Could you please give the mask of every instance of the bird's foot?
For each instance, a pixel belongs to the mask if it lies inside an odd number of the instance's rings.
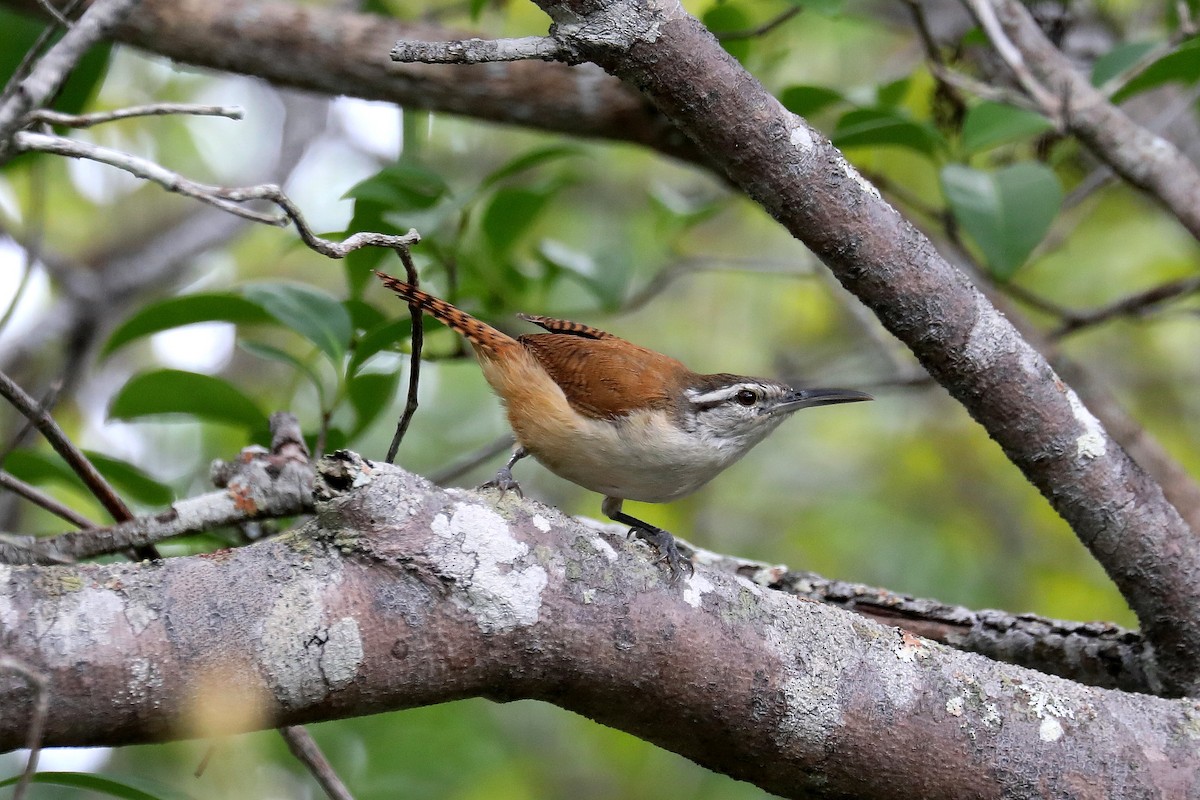
[[[503,494],[509,491],[515,491],[519,497],[524,497],[523,493],[518,482],[514,479],[510,467],[506,466],[499,469],[493,479],[481,485],[479,489],[490,488],[494,488],[499,490]]]
[[[629,535],[635,535],[651,544],[659,551],[660,556],[654,563],[666,563],[670,572],[670,584],[676,584],[686,568],[689,578],[694,574],[694,566],[690,558],[685,558],[679,549],[673,536],[667,531],[662,528],[634,526],[629,530]]]

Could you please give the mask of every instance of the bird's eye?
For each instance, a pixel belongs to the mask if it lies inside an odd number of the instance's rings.
[[[759,397],[758,393],[748,389],[742,389],[736,393],[734,397],[735,401],[742,406],[749,407],[756,405],[758,401]]]

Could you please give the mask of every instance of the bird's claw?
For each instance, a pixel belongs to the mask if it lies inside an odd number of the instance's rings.
[[[677,545],[674,538],[668,531],[658,528],[631,527],[628,536],[636,535],[649,543],[659,551],[660,555],[653,563],[666,563],[670,572],[670,581],[672,585],[678,582],[685,568],[689,577],[694,576],[694,565],[690,559],[684,557]]]
[[[509,491],[515,491],[518,496],[524,498],[523,492],[518,482],[515,480],[509,467],[502,467],[497,472],[493,479],[481,485],[479,489],[490,488],[494,488],[499,490],[503,494]]]

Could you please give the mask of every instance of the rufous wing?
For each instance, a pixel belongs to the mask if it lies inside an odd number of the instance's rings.
[[[570,406],[581,414],[598,419],[610,419],[641,410],[672,408],[677,401],[676,395],[688,370],[681,362],[606,333],[603,338],[592,338],[585,334],[573,332],[522,335],[518,340],[535,358],[562,390]]]

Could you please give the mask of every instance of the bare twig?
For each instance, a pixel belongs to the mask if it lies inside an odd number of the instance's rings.
[[[0,394],[22,413],[43,435],[51,445],[84,482],[88,488],[118,523],[134,518],[133,514],[107,481],[95,468],[78,447],[72,443],[48,412],[4,373],[0,371]]]
[[[716,34],[719,41],[730,41],[755,38],[765,35],[796,16],[803,10],[803,6],[796,5],[764,23],[753,28],[737,31],[729,31]]]
[[[46,13],[58,24],[69,29],[72,25],[71,21],[52,3],[48,0],[37,0],[38,4],[42,9]]]
[[[421,353],[423,348],[423,321],[421,309],[414,303],[409,304],[412,327],[409,381],[406,404],[389,447],[386,458],[387,463],[393,463],[401,442],[417,409]],[[408,248],[397,248],[397,252],[405,268],[407,281],[414,287],[418,286],[419,277]]]
[[[33,503],[63,519],[83,529],[96,528],[96,523],[33,486],[17,478],[7,471],[0,470],[0,487],[8,490],[23,497]]]
[[[1039,111],[1061,128],[1064,123],[1062,109],[1063,103],[1037,79],[1026,64],[1022,53],[1007,36],[989,0],[963,0],[977,20],[1001,58],[1008,66],[1019,84],[1028,96],[1037,106]]]
[[[510,434],[505,434],[458,460],[428,475],[429,480],[438,485],[444,485],[456,479],[507,451],[512,447],[515,438]]]
[[[26,663],[10,656],[0,655],[0,668],[14,672],[22,676],[32,686],[34,695],[34,706],[26,738],[26,746],[29,752],[25,767],[15,788],[12,800],[23,800],[33,775],[36,771],[41,747],[44,727],[49,708],[49,702],[47,681],[44,675]]]
[[[307,730],[302,726],[289,726],[278,729],[291,753],[306,766],[331,800],[353,800],[353,796],[344,784]]]
[[[1051,338],[1061,338],[1091,326],[1120,317],[1144,316],[1157,306],[1174,299],[1200,291],[1200,278],[1190,277],[1172,281],[1124,298],[1109,305],[1085,312],[1069,312],[1061,325],[1051,333]]]
[[[155,103],[126,107],[109,111],[84,114],[68,114],[48,109],[39,109],[30,113],[29,120],[52,125],[74,128],[86,128],[99,124],[136,117],[174,115],[217,116],[235,120],[244,119],[244,113],[241,107],[192,104],[188,103]]]
[[[12,92],[0,105],[0,159],[14,151],[9,148],[10,137],[23,125],[28,112],[42,107],[56,94],[71,71],[91,46],[106,37],[141,0],[96,0],[59,41],[40,59],[20,85],[20,90]]]
[[[308,247],[330,258],[342,258],[352,251],[368,246],[403,248],[416,244],[421,238],[414,229],[403,235],[368,232],[356,233],[339,243],[317,236],[306,223],[299,209],[276,184],[269,184],[235,188],[203,184],[186,178],[152,161],[112,149],[57,136],[21,131],[14,136],[14,145],[18,150],[44,152],[105,163],[157,184],[168,190],[208,203],[229,212],[253,221],[280,226],[292,223]],[[245,208],[239,204],[258,200],[270,202],[283,211],[283,216],[261,213]]]
[[[473,39],[438,42],[413,41],[403,40],[397,42],[391,52],[391,60],[402,63],[465,64],[535,60],[572,62],[572,53],[557,40],[549,37],[523,37],[503,39]]]

